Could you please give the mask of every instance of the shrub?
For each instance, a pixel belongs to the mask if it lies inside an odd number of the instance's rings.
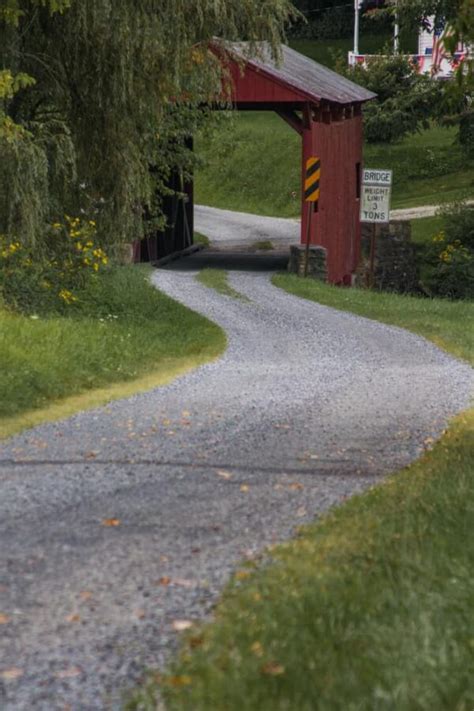
[[[424,75],[420,75],[407,59],[399,55],[372,57],[367,67],[360,65],[349,68],[342,64],[338,66],[339,71],[357,83],[377,94],[377,99],[368,103],[364,108],[364,116],[365,136],[368,142],[395,142],[410,134],[429,127],[430,120],[438,116],[443,92],[442,82],[436,82]]]
[[[41,251],[18,241],[0,235],[0,291],[4,304],[11,308],[27,313],[50,311],[63,312],[80,299],[79,295],[88,283],[108,262],[107,254],[95,243],[96,226],[94,221],[75,217],[65,216],[65,221],[52,224],[45,239],[41,241]]]
[[[468,155],[474,157],[474,110],[466,113],[460,118],[459,129],[459,141]]]
[[[444,229],[434,236],[427,252],[427,259],[428,267],[426,279],[427,285],[434,295],[457,299],[474,299],[474,208],[460,203],[444,212]]]

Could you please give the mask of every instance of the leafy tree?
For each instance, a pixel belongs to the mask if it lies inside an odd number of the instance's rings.
[[[398,54],[371,58],[367,68],[360,65],[349,68],[344,65],[339,65],[339,70],[354,81],[377,94],[377,99],[364,106],[364,130],[366,139],[370,142],[393,142],[401,139],[405,136],[428,127],[430,119],[437,115],[443,91],[443,86],[427,77],[419,74],[406,58]]]
[[[143,235],[143,212],[160,217],[160,195],[164,194],[167,177],[173,169],[190,170],[193,161],[184,139],[207,118],[202,106],[222,98],[222,67],[209,47],[215,36],[235,40],[268,40],[276,51],[283,34],[284,24],[293,12],[289,0],[151,0],[11,0],[0,0],[0,231],[39,244],[45,223],[68,211],[73,214],[91,204],[100,211],[99,222],[103,241],[130,240]]]

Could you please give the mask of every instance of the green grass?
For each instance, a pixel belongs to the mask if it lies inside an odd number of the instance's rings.
[[[418,245],[423,246],[427,245],[438,232],[442,230],[444,222],[442,216],[433,216],[435,217],[422,218],[411,221],[412,235],[412,240]]]
[[[207,247],[210,245],[210,241],[208,237],[199,233],[195,232],[194,235],[194,244],[198,244]]]
[[[200,204],[246,212],[284,217],[297,217],[300,213],[300,171],[301,149],[299,136],[277,116],[271,113],[250,113],[237,114],[226,124],[222,125],[212,138],[197,138],[197,150],[206,163],[196,175],[196,199]],[[364,151],[366,166],[390,168],[394,171],[393,208],[442,203],[474,197],[474,172],[472,164],[467,161],[460,148],[455,142],[456,132],[454,128],[434,127],[394,145],[366,145]]]
[[[234,289],[228,282],[228,273],[224,270],[209,268],[205,268],[200,271],[196,278],[200,283],[209,288],[213,289],[219,293],[232,298],[242,300],[248,301],[247,297],[246,297]]]
[[[180,655],[167,674],[143,687],[128,708],[150,711],[156,708],[155,697],[158,686],[169,711],[439,711],[470,711],[474,706],[474,629],[472,620],[474,543],[471,533],[474,510],[474,410],[455,419],[449,431],[418,462],[323,517],[321,521],[300,529],[296,538],[269,551],[269,559],[264,566],[244,567],[236,573],[217,608],[214,623],[194,628],[185,639]],[[474,318],[474,303],[456,303],[344,289],[280,274],[273,282],[290,292],[321,303],[408,328],[427,337],[474,364],[474,331],[466,327]]]
[[[120,382],[133,381],[153,373],[156,380],[217,355],[225,347],[225,336],[218,327],[175,302],[152,287],[149,282],[150,270],[136,267],[123,267],[105,274],[83,295],[80,308],[72,310],[70,317],[48,316],[34,319],[0,310],[0,424],[7,435],[17,426],[15,418],[32,411],[47,408],[53,402]]]
[[[252,243],[251,248],[256,250],[259,251],[269,251],[274,250],[274,246],[272,242],[269,240],[261,240],[263,241],[259,241]]]

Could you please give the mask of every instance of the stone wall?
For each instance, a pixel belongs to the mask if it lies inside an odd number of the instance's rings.
[[[309,251],[308,268],[308,272],[307,276],[311,278],[323,281],[327,281],[327,254],[326,249],[320,246],[310,246]],[[305,265],[305,257],[306,249],[305,245],[292,245],[290,248],[290,258],[288,266],[288,271],[304,277]]]
[[[402,293],[413,293],[419,291],[419,268],[417,262],[417,250],[411,239],[411,224],[407,221],[392,221],[388,224],[377,225],[377,232],[375,250],[373,287],[380,290]],[[361,262],[356,277],[356,284],[360,286],[370,286],[370,259],[371,237],[375,225],[362,223],[362,253]]]

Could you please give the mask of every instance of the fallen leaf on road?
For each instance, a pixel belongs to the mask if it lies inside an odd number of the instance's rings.
[[[70,668],[56,672],[55,672],[54,676],[59,679],[73,678],[82,675],[82,670],[77,667],[70,667]]]
[[[284,674],[285,670],[284,666],[276,662],[271,661],[265,664],[261,669],[262,673],[269,675],[275,676],[279,675]]]
[[[162,422],[163,425],[165,426],[169,426],[171,424],[171,420],[167,419],[164,419]]]
[[[186,675],[181,675],[177,676],[167,677],[167,683],[174,687],[187,686],[191,684],[192,680],[190,676]]]
[[[246,579],[250,577],[250,572],[241,570],[242,571],[237,571],[234,576],[236,580],[242,580]]]
[[[167,576],[163,576],[158,580],[158,584],[160,585],[167,586],[171,583],[171,578]]]
[[[107,518],[109,519],[105,519],[102,521],[102,525],[109,527],[116,527],[120,525],[121,523],[120,519],[114,518]]]
[[[189,629],[193,626],[193,622],[192,622],[188,620],[177,620],[173,621],[172,626],[175,631],[181,632]]]
[[[10,617],[4,614],[1,614],[0,612],[0,625],[8,624],[10,621]]]
[[[303,517],[307,514],[307,510],[303,507],[301,507],[297,510],[296,515],[299,517]]]
[[[139,619],[144,619],[146,615],[146,614],[145,610],[142,609],[138,609],[134,611],[134,616],[138,618]]]
[[[179,586],[187,588],[192,588],[197,586],[197,582],[192,580],[180,578],[173,578],[171,582],[176,585]]]
[[[85,458],[88,459],[93,459],[97,457],[98,453],[99,452],[92,451],[85,453]]]
[[[9,668],[11,669],[7,669],[0,672],[0,677],[6,681],[13,680],[17,679],[23,676],[24,672],[22,669],[16,668]]]
[[[245,493],[249,491],[249,486],[247,485],[243,485],[240,487],[240,491],[244,493]]]
[[[81,599],[85,601],[86,601],[92,598],[93,593],[90,591],[81,591],[80,594]]]
[[[288,488],[291,490],[303,490],[304,488],[304,486],[300,483],[291,483]]]
[[[80,621],[81,619],[80,615],[76,613],[75,613],[66,617],[66,621],[72,623],[76,623]]]
[[[185,418],[189,418],[191,414],[189,411],[185,410],[182,413],[182,417]]]
[[[216,475],[226,480],[230,480],[232,478],[232,474],[230,472],[223,470],[218,470]]]

